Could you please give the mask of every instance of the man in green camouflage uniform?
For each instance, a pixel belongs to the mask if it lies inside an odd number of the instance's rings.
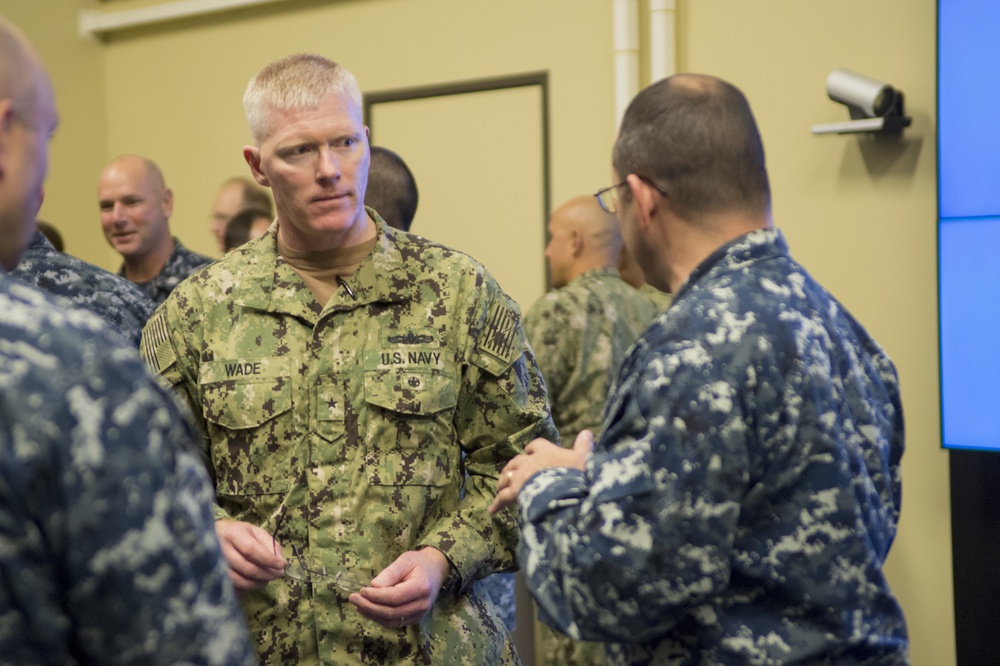
[[[529,341],[536,352],[552,406],[553,417],[564,445],[569,446],[581,429],[598,429],[609,386],[628,348],[645,329],[657,314],[655,305],[622,279],[616,267],[622,244],[621,233],[616,217],[602,210],[594,196],[581,196],[568,201],[554,212],[548,224],[550,240],[546,248],[551,283],[556,289],[547,293],[532,305],[525,315],[524,325]]]
[[[517,664],[511,637],[478,580],[491,572],[513,569],[517,533],[513,515],[492,518],[486,511],[499,469],[539,433],[555,436],[540,375],[521,328],[518,309],[481,265],[465,255],[388,227],[372,209],[363,208],[369,151],[357,83],[347,70],[320,56],[299,55],[268,64],[250,83],[244,101],[255,143],[243,150],[255,179],[273,190],[278,218],[270,233],[238,248],[177,287],[144,330],[143,349],[149,361],[187,401],[204,429],[206,458],[217,489],[217,529],[263,664]]]
[[[609,387],[627,350],[658,313],[654,304],[622,279],[615,265],[623,247],[617,217],[604,211],[592,195],[570,199],[553,213],[548,225],[550,239],[546,251],[551,282],[556,289],[542,296],[526,313],[524,325],[529,341],[538,354],[538,363],[546,382],[554,419],[564,445],[571,444],[579,430],[599,428]],[[542,663],[551,666],[603,664],[603,644],[575,641],[539,623]]]

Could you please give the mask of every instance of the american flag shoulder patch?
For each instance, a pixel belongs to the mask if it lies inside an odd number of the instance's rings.
[[[479,339],[478,348],[482,351],[505,361],[510,360],[512,353],[521,351],[514,348],[517,338],[516,331],[518,323],[517,315],[504,298],[496,298],[490,307],[485,325]]]
[[[143,330],[140,348],[141,353],[146,362],[153,371],[158,374],[171,365],[176,359],[173,349],[168,340],[168,331],[163,311],[153,315]]]

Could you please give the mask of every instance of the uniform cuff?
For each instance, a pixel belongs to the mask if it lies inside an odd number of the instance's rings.
[[[556,467],[543,470],[533,475],[522,487],[518,496],[521,518],[526,523],[534,523],[550,512],[579,504],[590,493],[584,471],[566,467]]]

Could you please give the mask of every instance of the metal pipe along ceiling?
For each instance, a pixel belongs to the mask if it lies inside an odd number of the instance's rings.
[[[613,0],[613,24],[615,119],[617,127],[629,102],[639,92],[640,36],[638,0]],[[676,73],[676,0],[647,0],[649,20],[649,36],[648,65],[650,81],[655,81]]]

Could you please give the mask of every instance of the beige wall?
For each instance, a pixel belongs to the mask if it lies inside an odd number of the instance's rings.
[[[786,231],[793,253],[860,318],[896,361],[902,380],[909,446],[904,462],[904,502],[900,531],[889,560],[889,576],[907,614],[916,666],[939,666],[955,663],[947,457],[939,442],[935,250],[935,6],[934,0],[843,0],[834,4],[783,0],[678,0],[678,62],[680,69],[712,73],[730,79],[745,90],[761,124],[771,172],[776,223]],[[239,149],[247,138],[239,101],[247,79],[263,64],[288,52],[315,50],[341,61],[357,74],[364,91],[375,91],[548,69],[551,80],[553,204],[609,183],[609,147],[613,134],[611,0],[509,0],[501,4],[447,0],[288,1],[280,7],[243,11],[222,17],[136,31],[98,46],[75,38],[77,9],[95,4],[69,0],[0,0],[0,12],[21,24],[37,43],[54,75],[64,123],[53,146],[53,167],[44,214],[56,222],[73,222],[71,244],[83,257],[110,268],[117,262],[99,234],[92,194],[101,163],[120,152],[140,152],[159,161],[176,195],[174,230],[191,248],[212,252],[206,216],[219,181],[245,170]],[[846,109],[825,98],[825,76],[837,67],[849,67],[902,88],[913,124],[898,141],[869,136],[812,136],[811,124],[846,119]]]

